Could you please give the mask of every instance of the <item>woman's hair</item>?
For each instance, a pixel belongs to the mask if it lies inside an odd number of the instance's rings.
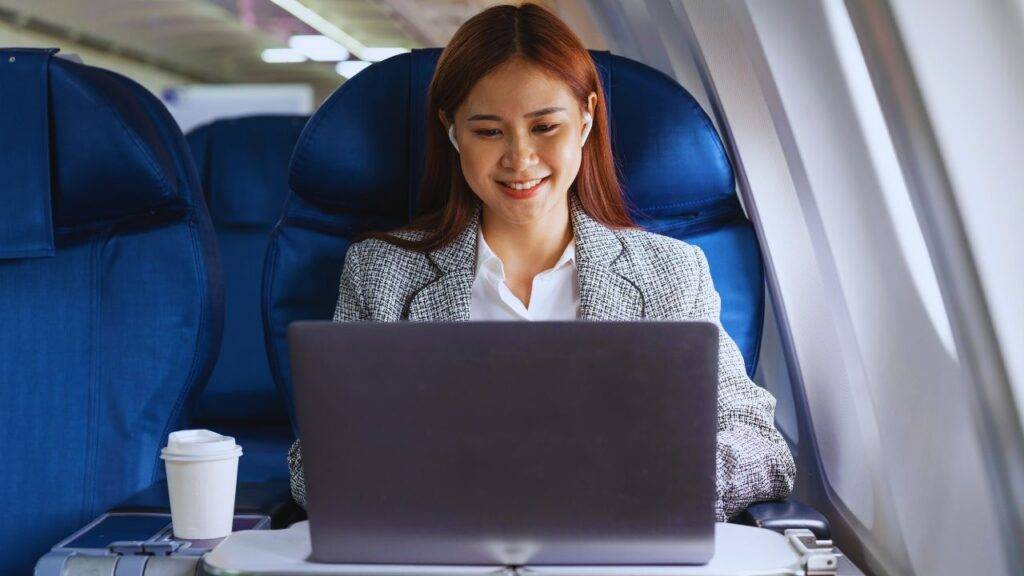
[[[625,206],[611,148],[605,100],[598,73],[588,52],[573,31],[554,14],[535,4],[494,6],[472,17],[458,29],[441,55],[429,88],[427,114],[425,169],[421,185],[417,217],[402,230],[419,230],[427,234],[404,238],[381,232],[367,234],[407,249],[429,251],[447,245],[466,229],[474,213],[476,197],[463,176],[458,154],[450,144],[444,128],[438,118],[438,111],[443,110],[447,119],[454,120],[455,111],[478,81],[513,58],[518,58],[540,67],[554,77],[564,81],[581,105],[585,106],[590,92],[597,94],[590,137],[583,148],[580,169],[573,186],[584,209],[590,217],[611,228],[625,228],[635,226]]]

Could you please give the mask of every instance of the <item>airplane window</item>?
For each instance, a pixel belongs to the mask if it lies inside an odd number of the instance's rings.
[[[937,386],[956,386],[959,373],[931,264],[902,182],[892,169],[892,148],[882,121],[868,122],[852,102],[853,98],[824,9],[751,2],[743,6],[687,2],[685,11],[723,132],[732,146],[746,206],[758,226],[774,297],[780,302],[778,324],[785,339],[784,359],[770,353],[770,322],[767,318],[760,380],[778,399],[776,419],[784,433],[813,434],[813,443],[804,435],[797,447],[805,473],[820,462],[821,502],[862,530],[892,531],[898,523],[890,480],[893,443],[897,438],[903,451],[923,449],[893,406],[907,406],[909,396]],[[782,391],[790,370],[798,377],[794,394],[806,398],[808,412],[788,421],[787,397]],[[892,561],[898,564],[906,559],[899,545],[889,546]],[[862,89],[872,90],[866,74],[861,74]],[[911,473],[907,470],[900,479],[903,490]],[[851,57],[861,58],[855,40]],[[839,1],[831,9],[844,10]]]
[[[994,510],[1002,501],[988,498],[985,457],[968,407],[970,398],[931,258],[879,102],[844,2],[797,6],[783,3],[685,4],[721,116],[743,176],[741,186],[761,232],[779,317],[798,398],[807,398],[807,414],[798,413],[799,429],[813,434],[814,444],[801,437],[799,460],[821,486],[807,492],[833,519],[855,534],[886,573],[928,573],[927,566],[970,571],[965,556],[926,545],[938,540],[959,541],[955,529],[936,522],[935,507],[941,502],[941,517],[956,517],[976,527],[975,543],[999,541]],[[961,454],[954,471],[939,471],[925,464],[954,453]],[[763,372],[767,387],[772,387],[767,355]],[[784,412],[779,412],[780,427],[786,428]],[[998,558],[988,564],[998,573]]]
[[[847,12],[841,4],[827,1],[824,6],[839,57],[841,61],[858,119],[869,142],[868,150],[879,178],[881,197],[886,203],[898,242],[918,295],[928,314],[934,330],[951,358],[956,358],[955,345],[935,275],[918,221],[914,212],[890,136],[885,124],[860,48]]]

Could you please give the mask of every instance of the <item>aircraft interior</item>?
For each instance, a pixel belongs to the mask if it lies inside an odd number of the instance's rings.
[[[604,104],[606,135],[631,219],[641,230],[698,247],[720,298],[720,328],[734,340],[746,377],[774,398],[774,422],[796,466],[788,498],[751,502],[722,522],[702,524],[714,538],[714,558],[695,565],[531,565],[529,557],[493,566],[337,565],[310,560],[310,520],[290,481],[289,454],[311,407],[296,400],[295,322],[335,319],[348,251],[365,233],[405,227],[418,215],[432,135],[429,90],[444,49],[463,25],[497,0],[0,0],[0,478],[0,574],[73,575],[296,574],[574,576],[1024,574],[1024,226],[1024,0],[534,0],[577,34],[597,70]],[[182,538],[172,531],[169,434],[188,429],[227,435],[241,446],[225,538]],[[450,296],[423,293],[386,313],[392,319],[447,321],[422,302]],[[607,306],[630,311],[630,283],[617,279]],[[644,296],[643,317],[653,316],[665,298]],[[589,248],[576,246],[582,276]]]

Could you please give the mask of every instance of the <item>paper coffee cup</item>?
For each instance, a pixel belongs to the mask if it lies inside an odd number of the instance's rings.
[[[165,461],[174,537],[191,540],[220,538],[232,533],[238,462],[243,451],[233,438],[203,429],[171,432],[167,446],[161,450],[161,458]]]

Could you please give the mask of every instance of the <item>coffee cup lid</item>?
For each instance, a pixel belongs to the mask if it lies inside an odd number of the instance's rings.
[[[161,458],[167,460],[191,461],[212,460],[240,456],[242,452],[241,447],[236,444],[233,437],[222,435],[206,429],[193,429],[176,431],[169,434],[167,446],[161,450]]]

